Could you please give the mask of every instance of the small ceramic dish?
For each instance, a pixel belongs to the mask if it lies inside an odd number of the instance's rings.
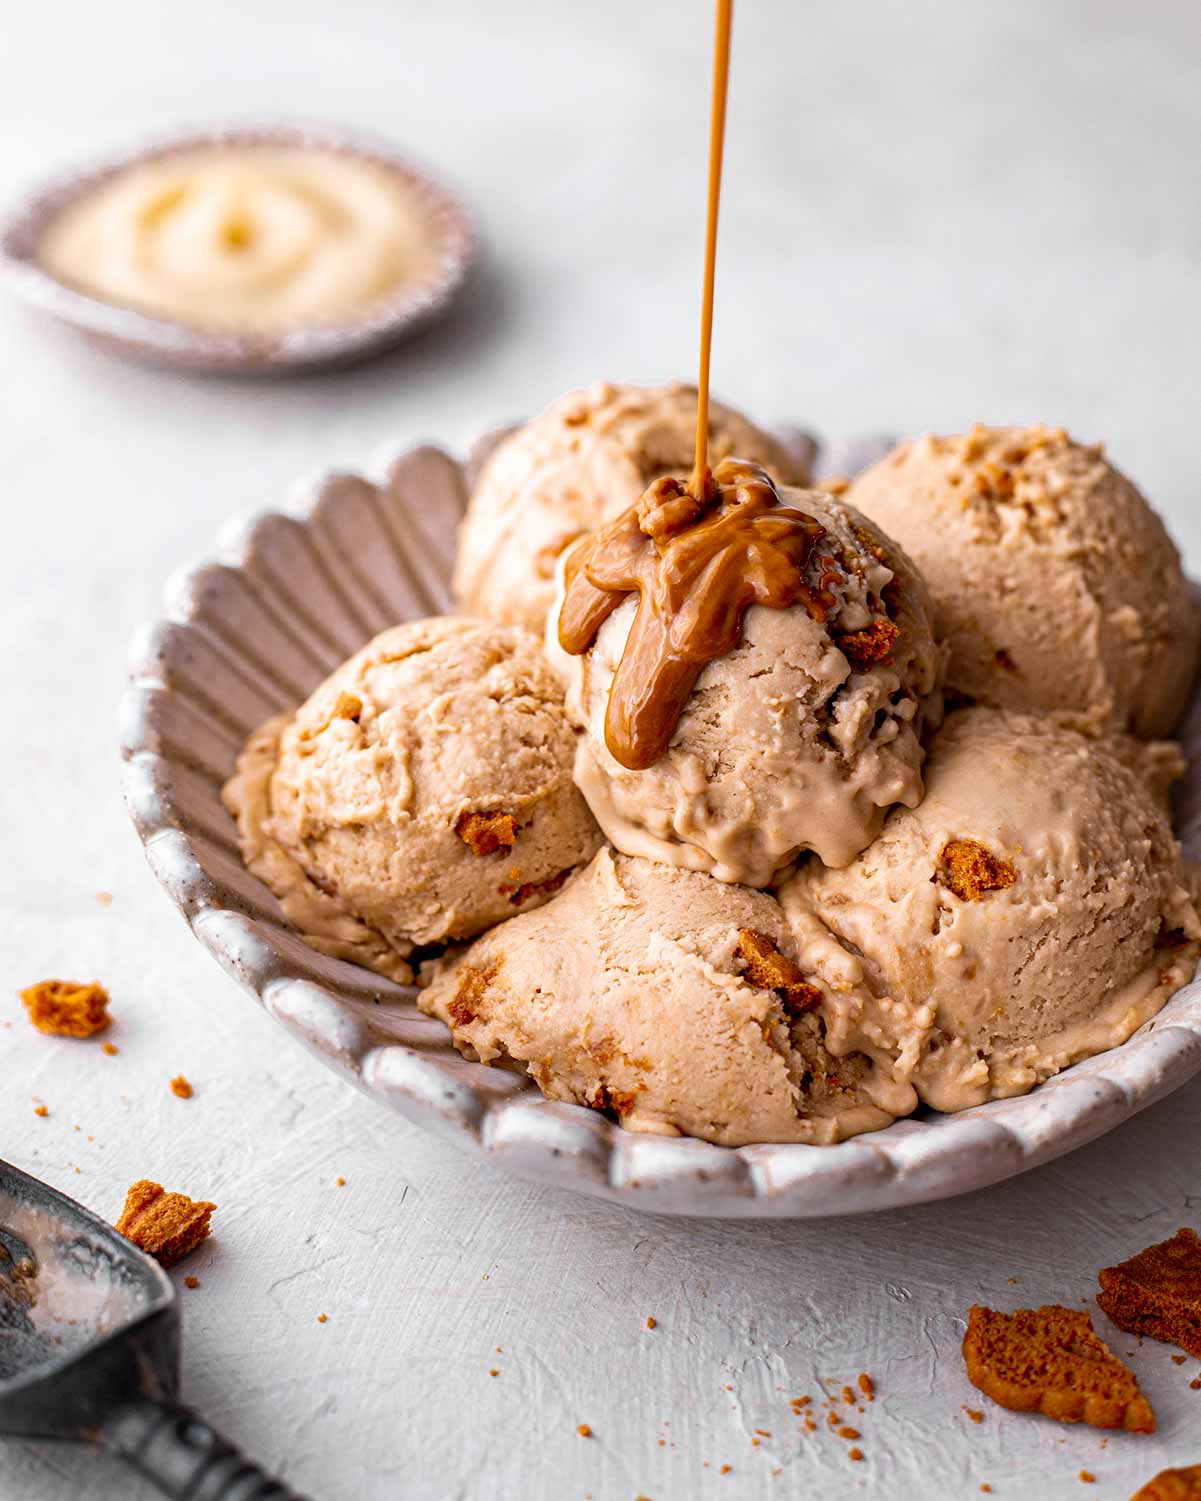
[[[29,193],[0,224],[0,283],[39,311],[45,312],[94,341],[122,353],[184,369],[217,373],[278,375],[353,363],[390,348],[444,312],[461,286],[479,248],[471,217],[455,197],[387,145],[323,126],[262,125],[176,133],[88,165],[68,169]],[[420,280],[404,283],[354,320],[267,333],[206,329],[103,299],[70,286],[39,263],[38,248],[50,221],[66,206],[127,167],[158,161],[191,149],[265,148],[312,149],[366,161],[396,176],[420,204],[432,229],[436,249],[432,271]]]
[[[241,865],[234,826],[218,796],[245,738],[264,719],[303,700],[331,670],[377,632],[397,621],[447,611],[455,528],[466,500],[469,470],[436,448],[409,451],[388,465],[377,482],[351,474],[331,474],[284,513],[261,513],[226,529],[215,558],[175,577],[167,587],[164,617],[138,637],[122,716],[126,800],[155,875],[208,951],[284,1026],[384,1105],[521,1177],[562,1186],[654,1212],[730,1217],[823,1217],[916,1203],[988,1186],[1069,1151],[1115,1127],[1201,1070],[1201,983],[1192,982],[1124,1045],[1065,1071],[1031,1093],[946,1116],[927,1112],[832,1147],[766,1143],[731,1150],[696,1140],[633,1134],[587,1108],[546,1101],[528,1078],[462,1060],[441,1023],[418,1012],[413,991],[309,949],[288,925],[273,895]],[[1201,695],[1182,731],[1190,764],[1179,802],[1178,829],[1191,856],[1201,855]],[[852,472],[873,455],[871,446],[850,444],[819,453],[819,472]]]

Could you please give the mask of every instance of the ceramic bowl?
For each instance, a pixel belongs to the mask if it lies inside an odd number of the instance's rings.
[[[287,512],[257,514],[226,529],[214,559],[177,575],[167,587],[163,616],[136,641],[123,713],[126,800],[156,877],[205,947],[284,1027],[385,1106],[522,1178],[551,1183],[654,1212],[729,1217],[820,1217],[911,1204],[984,1187],[1057,1157],[1117,1126],[1201,1070],[1201,983],[1190,984],[1124,1045],[1065,1071],[1028,1095],[945,1116],[928,1112],[833,1147],[768,1144],[729,1149],[694,1140],[632,1134],[586,1108],[545,1101],[528,1079],[461,1059],[442,1023],[418,1012],[412,991],[313,951],[290,929],[273,895],[240,863],[233,822],[218,797],[244,739],[263,719],[301,701],[324,676],[377,632],[400,620],[448,610],[454,531],[468,492],[464,467],[436,447],[404,452],[377,480],[332,473]],[[1201,856],[1201,700],[1183,731],[1191,763],[1180,801],[1178,825],[1189,852]],[[844,445],[826,467],[853,470],[872,452]]]
[[[353,363],[392,347],[444,312],[462,284],[478,250],[476,234],[466,210],[447,190],[387,145],[327,127],[284,124],[199,130],[174,134],[89,164],[70,168],[29,193],[0,224],[0,283],[29,304],[93,340],[118,352],[184,369],[217,373],[275,375]],[[36,250],[49,221],[70,202],[124,168],[193,148],[266,147],[313,148],[366,160],[397,176],[420,199],[433,224],[438,247],[435,267],[429,278],[403,286],[354,321],[267,334],[207,330],[104,300],[64,283],[39,264]]]

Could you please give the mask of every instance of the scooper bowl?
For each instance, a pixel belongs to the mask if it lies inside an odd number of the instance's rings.
[[[0,1438],[55,1439],[95,1444],[117,1454],[170,1496],[191,1501],[287,1501],[292,1494],[260,1471],[179,1401],[180,1320],[174,1287],[159,1265],[95,1215],[48,1186],[0,1160]]]

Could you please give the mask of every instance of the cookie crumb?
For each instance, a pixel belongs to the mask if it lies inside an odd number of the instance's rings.
[[[1194,1378],[1189,1383],[1191,1390],[1201,1390],[1201,1378]]]
[[[1168,1240],[1152,1245],[1116,1266],[1101,1269],[1099,1276],[1101,1288],[1096,1301],[1112,1322],[1127,1332],[1148,1336],[1170,1343],[1191,1355],[1201,1356],[1201,1239],[1194,1230],[1185,1227]]]
[[[743,976],[753,987],[778,992],[786,1009],[794,1015],[816,1008],[823,999],[822,990],[806,980],[803,971],[776,947],[766,934],[747,928],[740,928],[735,954],[744,964]]]
[[[1018,1411],[1037,1411],[1063,1422],[1085,1421],[1095,1427],[1150,1433],[1156,1430],[1155,1415],[1133,1372],[1096,1335],[1088,1313],[1052,1304],[1005,1314],[977,1305],[971,1306],[962,1348],[969,1381],[1001,1406]]]
[[[718,1472],[721,1475],[731,1474],[732,1466],[727,1463],[720,1466]]]
[[[18,992],[27,1010],[30,1022],[38,1031],[51,1035],[86,1038],[104,1030],[112,1023],[108,1013],[109,995],[103,986],[95,982],[86,983],[58,980],[44,980]]]
[[[986,1482],[982,1482],[979,1488],[981,1492],[987,1494],[992,1492],[992,1488],[990,1484]]]
[[[847,1452],[847,1457],[853,1461],[860,1461],[864,1459],[864,1453],[859,1447],[852,1447]]]
[[[963,1410],[970,1420],[976,1424],[981,1424],[984,1419],[984,1414],[982,1410],[974,1409],[964,1406]]]
[[[316,1320],[319,1324],[323,1324],[327,1322],[328,1318],[327,1314],[323,1312],[318,1315]]]
[[[490,1377],[494,1378],[499,1376],[499,1370],[496,1368],[491,1368],[488,1373]]]
[[[200,1286],[199,1279],[193,1275],[188,1275],[183,1279],[185,1287],[189,1289],[195,1289]]]
[[[592,1435],[592,1430],[589,1424],[585,1423],[580,1423],[577,1427],[576,1431],[579,1436],[585,1438],[590,1438]]]
[[[1093,1472],[1082,1469],[1078,1474],[1078,1479],[1083,1483],[1089,1484],[1094,1483],[1096,1478]]]
[[[846,1440],[858,1440],[861,1436],[860,1431],[849,1425],[845,1425],[838,1428],[838,1436]]]
[[[191,1099],[194,1093],[193,1087],[186,1077],[181,1074],[171,1079],[169,1086],[171,1093],[179,1099]]]
[[[45,1104],[37,1104],[34,1109],[34,1114],[39,1117],[44,1118],[48,1117],[49,1113],[48,1108]]]
[[[112,893],[107,891],[98,891],[95,898],[100,906],[106,908],[112,905],[113,899]]]
[[[888,663],[900,633],[897,625],[885,616],[873,619],[870,626],[864,629],[835,636],[834,643],[854,668],[865,669],[877,663]]]
[[[1004,889],[1014,884],[1018,874],[1011,864],[975,840],[965,839],[952,839],[945,843],[939,855],[940,867],[934,879],[949,889],[956,897],[966,901],[979,901],[992,891]]]
[[[1131,1501],[1196,1501],[1201,1495],[1201,1464],[1176,1468],[1169,1468],[1158,1473],[1132,1496]]]
[[[647,1316],[645,1326],[647,1330],[654,1330],[657,1326],[657,1320],[652,1316]]]
[[[149,1180],[138,1180],[128,1189],[124,1209],[115,1224],[116,1230],[166,1267],[171,1266],[195,1249],[209,1234],[211,1216],[217,1206],[210,1201],[194,1201],[182,1193],[165,1192],[162,1186]]]
[[[858,1385],[862,1393],[869,1401],[874,1399],[875,1389],[874,1383],[870,1375],[864,1372],[859,1374],[858,1379]]]
[[[472,851],[476,856],[483,857],[502,851],[507,852],[512,849],[517,837],[518,827],[515,816],[498,810],[485,812],[463,812],[455,823],[455,833]]]
[[[346,1179],[342,1176],[338,1176],[335,1180],[335,1185],[339,1187],[346,1185]]]
[[[102,1045],[102,1050],[105,1055],[110,1056],[117,1056],[119,1052],[118,1047],[110,1041],[105,1041]]]
[[[854,1390],[848,1385],[844,1385],[841,1390],[842,1401],[848,1405],[853,1406],[856,1400]]]

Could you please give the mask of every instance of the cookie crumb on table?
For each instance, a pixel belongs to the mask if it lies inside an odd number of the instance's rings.
[[[1201,1357],[1201,1239],[1193,1229],[1184,1227],[1168,1240],[1150,1246],[1115,1266],[1102,1269],[1098,1275],[1101,1288],[1096,1301],[1113,1323],[1123,1330],[1174,1344],[1189,1354]]]
[[[211,1216],[217,1206],[210,1201],[194,1201],[181,1193],[165,1192],[162,1186],[149,1180],[139,1180],[129,1188],[123,1210],[115,1225],[117,1230],[141,1249],[154,1257],[165,1267],[171,1266],[195,1249],[209,1234]]]
[[[104,987],[94,981],[89,983],[44,979],[18,993],[28,1012],[30,1022],[37,1030],[46,1034],[86,1038],[104,1030],[112,1023],[108,1012],[109,996]]]
[[[1201,1463],[1190,1466],[1163,1470],[1157,1474],[1132,1496],[1131,1501],[1201,1501]]]
[[[175,1096],[182,1099],[189,1099],[193,1097],[194,1091],[193,1087],[186,1077],[181,1074],[171,1079],[169,1086],[171,1093]]]
[[[324,1312],[317,1315],[317,1321],[320,1324],[325,1324],[328,1320],[328,1315]]]
[[[586,1423],[582,1423],[578,1425],[576,1430],[578,1435],[584,1438],[588,1438],[592,1436],[592,1428]]]
[[[44,1103],[35,1106],[34,1110],[34,1114],[39,1117],[44,1118],[48,1117],[49,1113],[48,1108]]]
[[[102,1050],[105,1055],[110,1056],[116,1056],[119,1052],[119,1048],[110,1041],[105,1041],[102,1045]]]
[[[970,1308],[963,1349],[969,1381],[1001,1406],[1019,1411],[1036,1411],[1063,1422],[1083,1421],[1095,1427],[1150,1433],[1157,1427],[1150,1402],[1140,1390],[1136,1377],[1109,1349],[1095,1333],[1088,1313],[1052,1305],[1005,1314],[975,1304]]]
[[[1090,1471],[1083,1469],[1079,1471],[1078,1478],[1082,1483],[1090,1484],[1095,1482],[1096,1476]]]
[[[652,1316],[647,1316],[645,1327],[649,1330],[654,1330],[657,1326],[657,1320]]]
[[[185,1287],[191,1289],[195,1289],[200,1286],[199,1279],[193,1275],[188,1275],[183,1279]]]

